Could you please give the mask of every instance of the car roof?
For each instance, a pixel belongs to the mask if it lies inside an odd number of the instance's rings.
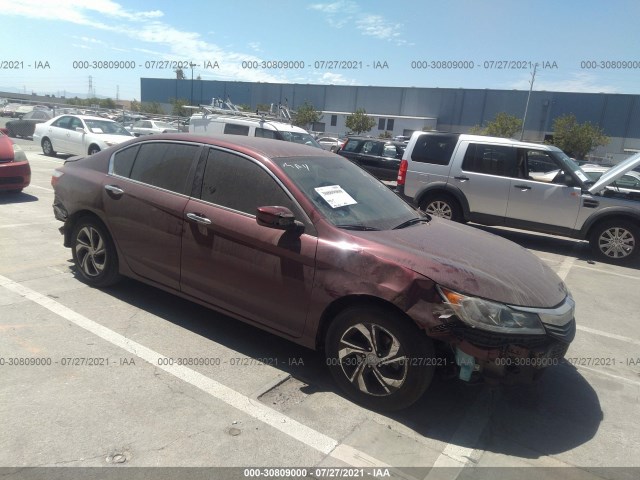
[[[253,152],[269,158],[288,157],[334,157],[335,154],[323,149],[313,146],[304,145],[288,141],[238,135],[202,135],[191,133],[175,133],[171,134],[158,134],[148,137],[140,137],[137,141],[144,142],[161,140],[188,141],[224,147],[248,153]]]

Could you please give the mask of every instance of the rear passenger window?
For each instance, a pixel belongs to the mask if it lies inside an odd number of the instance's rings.
[[[199,145],[175,144],[163,142],[161,143],[149,143],[141,145],[131,171],[130,178],[141,182],[178,193],[187,194],[186,182],[196,153],[199,149]]]
[[[114,155],[113,164],[113,174],[125,177],[130,177],[133,164],[140,146],[136,144],[136,146],[120,151]]]
[[[275,131],[261,128],[256,128],[255,131],[255,136],[264,138],[277,139]]]
[[[347,143],[343,146],[342,150],[348,152],[356,152],[359,144],[361,143],[355,140],[347,140]]]
[[[458,139],[458,135],[435,135],[428,134],[419,136],[414,147],[411,155],[411,159],[417,162],[440,165],[448,165]]]
[[[228,134],[248,136],[249,132],[249,126],[233,124],[231,123],[226,123],[223,132],[224,134]]]
[[[271,175],[260,166],[249,159],[230,153],[211,149],[208,156],[205,169],[201,199],[208,202],[250,214],[255,215],[258,207],[265,206],[283,206],[295,211],[293,203]]]
[[[462,165],[462,170],[499,176],[514,177],[518,177],[518,167],[516,149],[508,146],[476,144],[471,143],[468,147]]]

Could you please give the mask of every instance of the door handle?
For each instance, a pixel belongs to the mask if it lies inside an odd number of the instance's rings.
[[[467,177],[463,176],[454,176],[454,179],[459,180],[462,182],[465,182],[471,180]]]
[[[124,194],[124,190],[114,185],[105,185],[104,187],[106,191],[116,197],[120,197]]]
[[[527,185],[514,185],[514,188],[518,188],[522,190],[522,191],[531,190],[532,187],[531,187]]]
[[[206,225],[210,225],[212,223],[210,219],[209,219],[205,216],[194,213],[187,213],[186,215],[188,219],[189,219],[198,223]]]

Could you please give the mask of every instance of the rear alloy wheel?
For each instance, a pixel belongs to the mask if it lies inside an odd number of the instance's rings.
[[[408,407],[420,398],[432,380],[435,362],[432,341],[409,320],[394,312],[374,307],[355,307],[346,309],[335,318],[327,332],[325,350],[327,363],[336,382],[346,394],[357,402],[373,409],[388,411],[397,410]]]
[[[637,259],[640,255],[638,243],[640,239],[640,228],[630,222],[623,220],[617,221],[613,220],[604,222],[596,227],[592,232],[590,238],[590,244],[592,249],[600,258],[610,262],[619,263],[625,263]]]
[[[93,155],[101,151],[99,147],[95,145],[91,145],[89,148],[88,153],[88,155]]]
[[[53,148],[51,141],[47,138],[45,137],[42,141],[41,145],[43,150],[43,153],[47,156],[54,156],[57,154],[56,153]]]
[[[460,209],[456,201],[451,199],[451,197],[444,195],[438,195],[433,197],[428,198],[421,203],[420,208],[422,210],[426,213],[433,216],[455,221],[460,221],[461,218]]]
[[[95,287],[105,287],[116,283],[119,279],[117,255],[112,240],[101,224],[95,220],[87,217],[79,220],[74,227],[72,234],[72,254],[76,269],[84,282]]]

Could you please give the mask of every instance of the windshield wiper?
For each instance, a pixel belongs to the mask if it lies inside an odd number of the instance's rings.
[[[401,229],[418,223],[425,222],[429,222],[430,220],[429,218],[423,217],[416,217],[411,219],[410,219],[393,228],[394,229]]]
[[[351,230],[366,231],[379,231],[379,229],[377,228],[363,225],[349,224],[339,224],[335,227]]]

